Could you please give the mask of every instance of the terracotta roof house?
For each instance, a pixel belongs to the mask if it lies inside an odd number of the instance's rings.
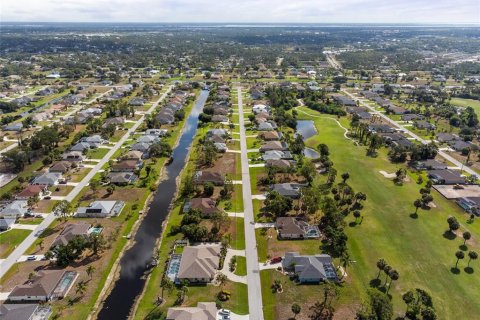
[[[47,301],[62,298],[66,295],[78,276],[78,273],[72,271],[58,270],[41,270],[35,275],[33,279],[25,284],[16,286],[8,296],[8,301],[13,301],[17,302],[26,301]]]
[[[198,302],[196,307],[172,307],[168,309],[167,313],[166,320],[217,320],[217,308],[215,302]]]
[[[104,218],[110,216],[115,216],[119,215],[125,205],[124,201],[95,201],[91,203],[86,207],[80,207],[77,209],[76,216],[79,217],[85,217]],[[77,227],[78,229],[82,234],[86,226]]]
[[[197,171],[194,177],[194,181],[198,184],[203,184],[207,182],[210,182],[217,186],[222,185],[223,185],[225,181],[225,177],[220,173],[219,172],[203,171]]]
[[[187,280],[194,283],[196,282],[205,283],[212,281],[219,266],[220,246],[219,244],[203,244],[195,246],[186,246],[182,254],[176,281],[180,282],[183,280]]]
[[[281,141],[269,141],[263,143],[260,148],[259,151],[263,153],[267,151],[284,151],[288,150],[288,146],[285,142]]]
[[[139,160],[120,160],[112,165],[111,170],[113,172],[133,172],[136,170],[141,168],[143,164],[143,161]]]
[[[55,162],[49,169],[49,172],[58,172],[63,174],[69,171],[72,165],[71,162],[65,161],[57,161],[59,162]]]
[[[185,204],[183,208],[183,212],[187,212],[191,209],[198,210],[205,216],[209,216],[216,213],[220,212],[220,209],[217,208],[216,205],[215,201],[210,198],[193,198],[188,201]]]
[[[278,231],[278,235],[280,239],[296,239],[319,238],[320,236],[320,232],[317,226],[311,225],[305,221],[299,218],[295,217],[278,217],[276,221],[276,227]]]
[[[332,258],[328,255],[324,254],[310,255],[301,255],[297,252],[287,252],[282,262],[283,269],[293,273],[297,276],[300,283],[320,283],[321,281],[330,280],[336,281],[337,277],[335,269],[332,262]]]
[[[88,232],[91,227],[91,225],[86,223],[71,223],[64,227],[64,228],[54,241],[51,247],[54,247],[60,245],[65,245],[75,237],[77,236],[81,236],[86,237],[88,234]]]
[[[21,192],[15,195],[16,200],[29,200],[27,199],[37,196],[41,197],[42,193],[46,191],[47,187],[46,185],[28,185],[28,186],[24,188]]]

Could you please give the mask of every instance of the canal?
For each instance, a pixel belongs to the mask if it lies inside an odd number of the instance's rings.
[[[172,155],[174,160],[170,165],[166,167],[167,178],[161,181],[148,210],[145,214],[135,235],[133,246],[126,251],[120,261],[121,268],[119,277],[115,283],[112,290],[105,300],[103,306],[98,315],[98,319],[104,320],[119,319],[127,319],[134,304],[136,299],[141,293],[144,287],[146,281],[143,277],[147,265],[150,261],[155,250],[157,240],[160,236],[162,231],[162,225],[168,214],[170,205],[173,200],[177,188],[176,181],[185,165],[188,153],[197,130],[198,118],[209,95],[209,91],[202,90],[186,122],[184,130],[178,144],[174,149]]]

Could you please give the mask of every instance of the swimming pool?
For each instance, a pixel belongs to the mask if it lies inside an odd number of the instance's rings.
[[[91,229],[90,227],[89,233],[93,233],[100,234],[102,232],[103,228],[104,227],[92,227]]]
[[[63,276],[60,280],[56,287],[54,291],[54,297],[58,298],[62,298],[66,295],[73,284],[78,275],[78,273],[73,271],[66,271]]]
[[[173,254],[172,256],[171,254],[171,258],[168,266],[166,275],[171,281],[175,281],[177,275],[179,270],[181,258],[181,255],[177,254]]]

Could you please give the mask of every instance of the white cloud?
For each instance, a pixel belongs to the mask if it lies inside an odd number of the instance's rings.
[[[380,23],[384,22],[403,23],[480,23],[480,2],[476,0],[402,0],[392,1],[370,0],[231,0],[3,0],[0,19],[7,21],[108,22],[273,22],[280,23],[284,22],[327,23],[337,22],[366,23]]]

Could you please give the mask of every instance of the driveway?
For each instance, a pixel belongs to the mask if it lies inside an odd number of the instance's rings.
[[[244,250],[240,250],[228,249],[227,252],[224,262],[223,267],[220,271],[222,273],[230,280],[234,282],[242,283],[246,284],[247,282],[247,277],[245,276],[240,276],[235,274],[229,270],[229,265],[231,260],[233,256],[245,256],[245,252]]]

